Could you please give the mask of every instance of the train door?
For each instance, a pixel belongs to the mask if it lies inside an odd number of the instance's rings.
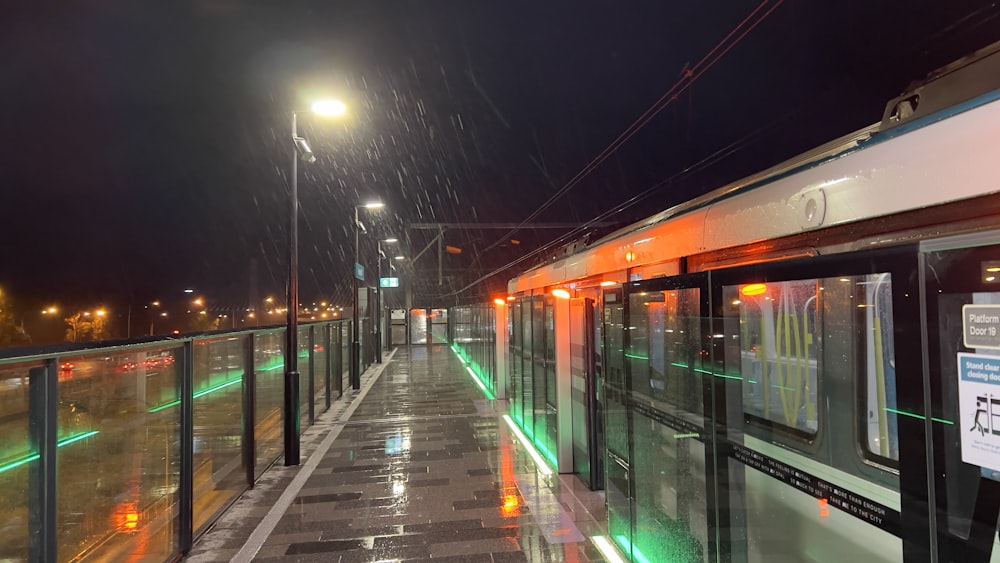
[[[594,357],[594,301],[586,298],[577,298],[570,301],[570,364],[572,416],[573,462],[574,471],[588,486],[591,490],[603,489],[601,465],[600,436],[597,384]]]
[[[604,452],[605,484],[609,534],[626,554],[631,555],[629,540],[632,532],[633,498],[629,441],[628,389],[624,364],[625,308],[622,289],[619,287],[603,291],[601,316],[602,334],[602,391],[604,415],[605,448]]]
[[[922,420],[933,439],[932,457],[936,513],[937,551],[942,562],[1000,562],[1000,547],[996,533],[1000,498],[1000,243],[1000,233],[995,232],[926,242],[921,247],[924,308],[926,317],[927,363],[925,372],[931,400],[931,416]]]
[[[609,528],[618,529],[612,536],[634,561],[678,561],[689,562],[718,560],[716,535],[714,459],[714,442],[711,421],[711,382],[710,352],[711,348],[707,276],[699,274],[629,283],[624,288],[624,312],[625,424],[612,429],[610,419],[607,431],[610,449],[612,433],[624,436],[627,458],[623,466],[628,484],[629,522],[625,525],[622,514],[613,514],[609,507]]]

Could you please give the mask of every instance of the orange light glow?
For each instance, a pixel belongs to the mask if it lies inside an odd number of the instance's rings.
[[[516,297],[514,296],[508,296],[507,299],[507,301],[515,301],[516,299]]]
[[[516,494],[505,494],[503,498],[503,504],[501,507],[501,516],[505,518],[509,518],[517,516],[520,514],[519,507],[519,502]]]
[[[551,292],[554,297],[565,299],[569,299],[570,295],[569,291],[565,289],[555,289]]]
[[[627,252],[625,256],[625,260],[628,262],[632,262],[635,258],[636,257],[634,253],[632,252]]]
[[[129,533],[133,533],[137,531],[139,520],[139,513],[133,503],[123,503],[116,506],[116,511],[113,517],[116,529],[120,532]]]
[[[497,305],[504,305],[506,302],[506,300],[498,297],[499,298],[496,298],[492,301]]]
[[[828,500],[826,497],[817,499],[820,510],[820,516],[825,517],[829,516]]]
[[[753,296],[762,294],[767,291],[767,285],[763,283],[754,283],[752,284],[748,284],[744,286],[740,289],[740,293],[745,296]]]
[[[608,287],[617,285],[617,283],[613,281],[602,281],[600,284],[601,287]]]

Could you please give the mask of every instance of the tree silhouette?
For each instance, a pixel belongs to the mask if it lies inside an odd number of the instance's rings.
[[[66,340],[70,342],[79,342],[103,340],[109,338],[108,323],[106,314],[98,314],[87,311],[80,311],[64,319],[67,325]]]
[[[20,346],[30,344],[31,340],[30,335],[24,330],[23,323],[19,326],[16,322],[12,307],[10,295],[0,288],[0,348]]]

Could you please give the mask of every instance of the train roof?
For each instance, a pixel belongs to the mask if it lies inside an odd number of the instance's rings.
[[[742,202],[747,194],[770,184],[784,184],[783,188],[775,190],[775,197],[788,197],[788,178],[802,173],[812,184],[799,190],[804,194],[806,189],[817,191],[816,178],[822,174],[806,172],[891,140],[980,106],[1000,98],[1000,41],[966,57],[933,72],[924,80],[913,84],[900,95],[887,103],[882,120],[759,172],[667,209],[609,234],[567,255],[572,256],[615,245],[635,238],[638,231],[648,232],[650,228],[672,220],[681,221],[686,229],[701,229],[704,235],[710,227],[698,224],[694,216],[704,215],[701,220],[708,218],[709,210],[727,199],[739,197]],[[526,285],[532,287],[546,280],[558,283],[552,276],[531,274],[567,260],[563,259],[527,270],[509,283],[509,290],[526,289],[525,284],[516,283],[519,278],[532,277],[537,280]],[[845,166],[834,166],[829,182],[839,183],[851,175],[840,169]],[[799,224],[799,230],[821,226],[822,220],[816,224]],[[923,143],[931,143],[932,135],[918,135]],[[749,198],[751,202],[761,206],[762,195]],[[953,141],[959,135],[953,132],[950,137]],[[887,213],[875,211],[869,216]],[[605,261],[609,252],[605,251],[602,257]],[[820,182],[819,191],[827,184]],[[626,270],[634,265],[625,263]],[[697,246],[689,242],[688,249]],[[775,202],[764,204],[774,206]]]

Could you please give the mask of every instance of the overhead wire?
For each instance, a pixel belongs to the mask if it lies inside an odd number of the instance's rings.
[[[659,181],[637,194],[608,209],[571,230],[534,250],[484,275],[462,288],[446,295],[457,295],[492,277],[505,271],[535,256],[559,247],[585,232],[593,225],[599,223],[640,203],[666,187],[689,175],[704,169],[745,148],[768,131],[779,126],[804,110],[812,106],[813,99],[801,104],[781,117],[728,144],[695,163]],[[907,56],[913,52],[921,51],[963,25],[971,22],[968,27],[975,28],[1000,17],[997,13],[985,14],[997,8],[998,2],[993,2],[990,6],[979,8],[932,35],[905,52],[899,54],[888,62]],[[814,98],[821,98],[836,90],[835,87]]]
[[[538,216],[580,182],[622,146],[664,109],[676,100],[678,96],[693,85],[701,75],[708,70],[781,5],[784,0],[777,0],[761,15],[744,29],[772,0],[764,0],[758,5],[692,67],[684,69],[679,79],[595,157],[517,226],[480,252],[485,252],[501,244]]]

